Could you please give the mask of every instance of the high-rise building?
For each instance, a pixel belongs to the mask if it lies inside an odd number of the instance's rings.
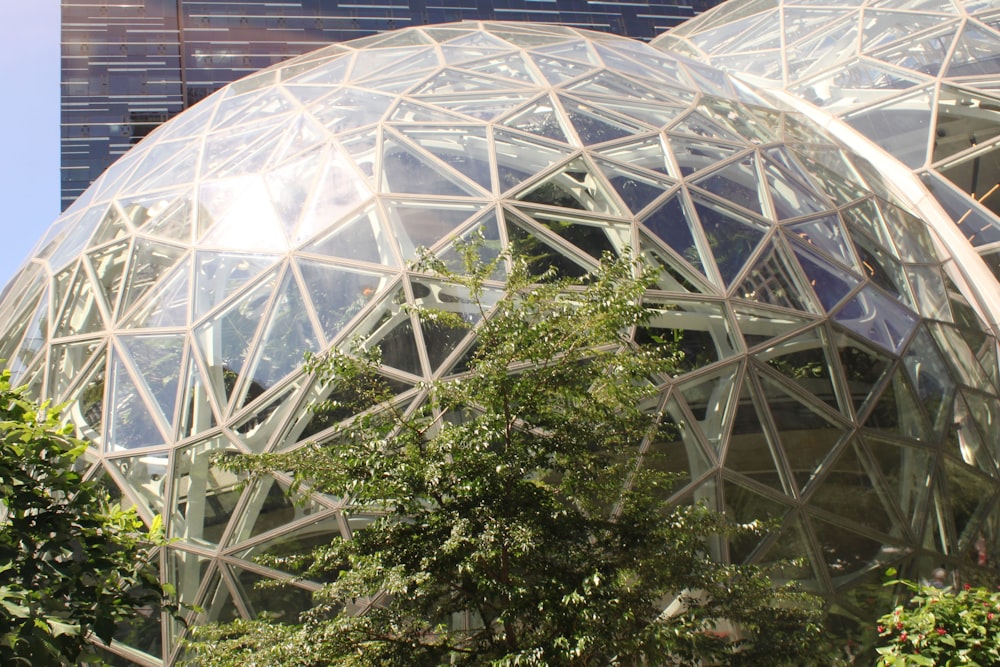
[[[555,23],[647,39],[715,4],[717,0],[395,0],[389,2],[321,0],[299,0],[279,3],[259,1],[230,2],[175,0],[129,0],[113,3],[102,0],[62,0],[62,92],[61,201],[64,210],[114,161],[155,127],[228,83],[250,73],[327,44],[352,39],[395,28],[473,19],[528,20],[537,23]]]

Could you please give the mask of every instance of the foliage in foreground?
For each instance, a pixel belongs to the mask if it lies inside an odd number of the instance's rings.
[[[72,467],[87,445],[69,436],[59,424],[57,413],[28,399],[22,389],[11,388],[9,370],[0,374],[0,665],[34,664],[39,665],[77,664],[93,652],[87,638],[90,633],[105,642],[111,641],[117,623],[134,615],[141,607],[159,603],[161,590],[155,572],[149,571],[145,529],[136,514],[110,505],[106,492],[95,482],[84,482]]]
[[[939,589],[904,580],[892,580],[886,585],[901,585],[915,593],[906,604],[900,605],[879,619],[877,628],[883,645],[877,649],[879,654],[878,667],[956,666],[987,667],[1000,664],[1000,592],[968,585],[956,592],[946,589]]]
[[[708,555],[707,542],[733,529],[721,515],[699,505],[666,503],[675,478],[662,470],[650,442],[673,441],[656,401],[657,386],[676,365],[675,346],[663,342],[638,349],[626,335],[649,318],[641,296],[650,284],[630,263],[606,257],[599,271],[579,283],[530,276],[524,262],[513,257],[505,297],[497,302],[487,280],[499,266],[479,263],[475,246],[465,247],[466,274],[455,274],[431,259],[417,267],[448,282],[479,317],[461,318],[452,313],[418,311],[425,332],[457,334],[478,321],[478,345],[464,377],[427,386],[424,407],[411,412],[393,403],[394,389],[379,379],[377,351],[336,354],[310,362],[314,371],[334,385],[333,398],[322,408],[345,416],[378,405],[344,427],[332,441],[286,454],[246,458],[233,464],[259,474],[272,470],[292,470],[303,489],[349,497],[356,508],[382,516],[350,540],[337,540],[306,557],[273,561],[283,568],[298,566],[304,577],[329,582],[296,626],[253,620],[199,629],[193,649],[202,667],[299,666],[414,667],[437,665],[758,665],[807,664],[818,635],[818,612],[802,595],[774,587],[758,568],[717,564]],[[726,631],[735,624],[743,630],[738,637]]]

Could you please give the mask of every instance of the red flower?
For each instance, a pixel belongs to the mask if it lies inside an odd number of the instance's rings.
[[[899,637],[899,641],[906,641],[908,635],[906,632],[902,632]]]
[[[903,626],[904,627],[902,622],[897,622],[896,627],[897,630],[902,630]]]
[[[936,631],[938,635],[944,635],[946,634],[946,630],[942,627],[938,627],[937,626]]]
[[[994,616],[994,613],[992,612],[988,612],[987,615],[987,619],[989,620],[993,620]]]
[[[967,583],[966,582],[963,586],[963,589],[967,591],[971,589],[971,585]]]
[[[880,634],[881,633],[885,631],[885,627],[882,625],[877,625],[877,630]]]

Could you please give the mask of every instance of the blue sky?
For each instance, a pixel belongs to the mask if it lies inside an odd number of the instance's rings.
[[[3,92],[0,104],[0,124],[4,129],[4,154],[0,160],[0,201],[4,202],[0,216],[0,287],[7,282],[25,259],[36,242],[59,214],[59,79],[60,39],[59,0],[29,0],[4,3],[4,20],[8,27],[0,44],[0,88]]]

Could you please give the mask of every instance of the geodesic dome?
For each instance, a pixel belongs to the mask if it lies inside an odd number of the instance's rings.
[[[960,231],[985,259],[992,272],[1000,277],[1000,157],[997,140],[1000,133],[1000,11],[994,2],[975,0],[897,0],[848,3],[781,0],[764,3],[735,0],[706,13],[653,41],[654,46],[669,52],[681,52],[764,85],[781,88],[835,116],[917,173]]]
[[[685,356],[677,375],[662,387],[659,407],[677,426],[670,441],[650,443],[689,481],[677,491],[678,502],[703,501],[741,520],[776,519],[781,526],[759,542],[722,544],[718,557],[741,561],[802,560],[784,574],[801,580],[847,616],[869,613],[856,596],[890,564],[912,573],[934,564],[990,566],[996,546],[998,376],[995,341],[956,258],[868,162],[849,152],[803,115],[778,108],[719,71],[624,38],[552,26],[465,23],[409,29],[329,47],[235,82],[159,129],[112,166],[52,227],[0,298],[1,355],[35,395],[66,404],[65,417],[91,443],[90,470],[147,519],[162,513],[169,540],[159,566],[197,623],[269,612],[287,621],[309,605],[316,582],[294,581],[279,591],[255,588],[260,580],[289,578],[256,560],[262,555],[285,555],[363,528],[372,518],[341,499],[318,496],[293,504],[282,473],[248,485],[212,465],[213,453],[281,451],[332,436],[337,419],[307,409],[329,391],[301,369],[303,355],[360,342],[381,349],[383,370],[405,405],[424,400],[419,382],[460,375],[476,333],[438,328],[405,307],[417,303],[476,317],[464,294],[408,265],[421,245],[451,263],[456,239],[482,232],[489,252],[516,245],[529,248],[539,271],[553,265],[561,275],[584,275],[604,251],[638,253],[659,270],[657,286],[646,295],[654,330],[678,339]],[[138,620],[111,651],[143,664],[175,660],[182,627],[156,615]]]

